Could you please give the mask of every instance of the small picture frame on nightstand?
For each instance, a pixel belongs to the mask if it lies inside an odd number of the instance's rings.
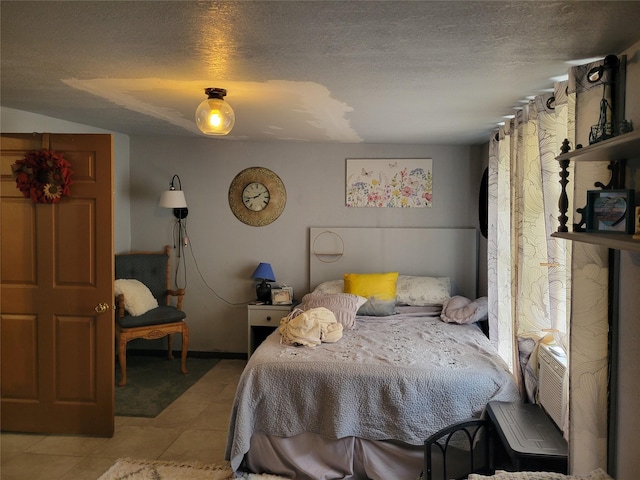
[[[636,206],[635,209],[635,216],[634,214],[635,222],[635,227],[634,234],[632,238],[635,240],[640,240],[640,206]]]
[[[293,302],[293,291],[291,287],[283,287],[279,288],[271,288],[271,300],[272,305],[291,305]]]

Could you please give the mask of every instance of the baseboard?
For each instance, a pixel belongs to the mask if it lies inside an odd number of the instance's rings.
[[[244,353],[222,352],[190,351],[188,353],[188,358],[208,358],[231,359],[239,359],[246,360],[248,354]],[[127,349],[127,355],[148,356],[154,356],[163,357],[167,355],[167,350],[145,349]],[[179,358],[181,354],[181,350],[173,351],[174,357]]]

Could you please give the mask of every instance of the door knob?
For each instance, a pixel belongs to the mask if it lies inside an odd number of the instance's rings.
[[[95,307],[95,311],[98,313],[104,313],[109,310],[109,305],[106,303],[100,303]]]

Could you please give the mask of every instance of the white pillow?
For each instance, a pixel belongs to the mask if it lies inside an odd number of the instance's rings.
[[[133,316],[139,316],[154,308],[158,307],[158,303],[148,288],[140,281],[133,279],[119,279],[114,281],[114,292],[116,297],[124,293],[124,306],[127,312]]]
[[[473,301],[465,297],[459,296],[454,296],[444,302],[442,309],[441,318],[446,323],[469,324],[486,319],[488,312],[488,301],[487,297],[481,297]]]
[[[400,275],[396,285],[396,304],[416,306],[440,305],[451,296],[451,285],[449,277],[428,277]]]
[[[344,279],[335,280],[327,281],[321,283],[316,287],[312,293],[335,294],[344,293]]]

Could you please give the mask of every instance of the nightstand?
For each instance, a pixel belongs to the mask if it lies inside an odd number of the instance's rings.
[[[285,317],[291,312],[291,305],[282,305],[248,304],[248,344],[247,357],[248,359],[261,342],[275,329],[279,326],[281,318]]]

